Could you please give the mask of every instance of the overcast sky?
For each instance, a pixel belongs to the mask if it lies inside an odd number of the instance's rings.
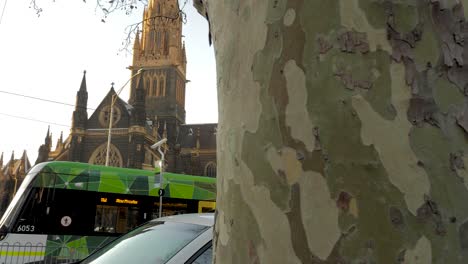
[[[43,143],[49,124],[54,146],[62,131],[65,139],[69,134],[72,114],[74,107],[8,94],[15,93],[74,105],[83,74],[83,70],[87,70],[88,108],[96,108],[109,90],[113,81],[117,90],[125,84],[131,75],[127,68],[131,63],[132,55],[119,51],[125,38],[125,27],[140,20],[142,9],[129,16],[117,13],[110,15],[105,23],[101,23],[101,13],[95,10],[95,0],[82,1],[56,0],[38,0],[43,10],[39,18],[29,6],[30,0],[0,0],[0,16],[5,5],[5,10],[0,25],[0,153],[4,152],[4,164],[9,160],[13,150],[17,159],[26,149],[31,163],[35,163],[39,146]],[[186,123],[217,123],[216,73],[213,48],[208,45],[207,22],[195,11],[190,0],[186,7],[187,19],[183,32],[185,38],[187,54],[187,79],[191,81],[186,86]],[[128,99],[129,87],[125,87],[120,96],[124,101]],[[88,116],[92,115],[92,110],[88,110]]]

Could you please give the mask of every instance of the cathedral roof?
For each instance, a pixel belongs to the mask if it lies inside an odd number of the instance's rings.
[[[10,176],[22,174],[25,174],[31,167],[26,151],[24,151],[22,157],[19,159],[14,159],[14,153],[12,153],[12,157],[8,163],[3,166],[2,171],[3,175],[6,176]]]
[[[133,108],[134,107],[119,97],[116,93],[113,87],[112,87],[101,103],[102,104],[103,104],[109,96],[112,100],[112,98],[115,94],[116,98],[116,100],[114,105],[119,105],[117,104],[124,106],[124,107],[127,111],[130,114]]]
[[[130,116],[133,108],[133,106],[123,100],[118,96],[113,87],[112,87],[107,94],[103,99],[96,109],[92,114],[88,120],[89,121],[94,120],[98,118],[99,114],[103,108],[109,105],[113,97],[116,96],[116,101],[115,99],[114,107],[117,107],[125,111],[125,116]],[[90,128],[92,127],[87,127]]]
[[[216,139],[217,123],[212,123],[210,124],[191,124],[181,125],[179,134],[178,138],[178,142],[182,148],[189,148],[212,149],[216,149]]]

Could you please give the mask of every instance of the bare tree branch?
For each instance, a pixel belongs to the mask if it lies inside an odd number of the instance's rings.
[[[31,0],[29,8],[31,8],[35,11],[37,16],[39,17],[43,10],[37,5],[36,0]]]
[[[109,14],[118,11],[122,11],[126,13],[124,14],[131,15],[132,11],[138,8],[138,6],[144,6],[148,4],[148,0],[96,0],[96,10],[101,12],[104,20]],[[35,11],[38,16],[44,11],[40,6],[40,2],[44,0],[30,0],[30,7]],[[54,2],[57,0],[48,0]],[[86,3],[86,0],[81,0],[85,3]]]
[[[127,15],[131,15],[139,6],[143,7],[148,4],[148,0],[96,0],[96,11],[102,13],[101,22],[105,23],[108,16],[117,12],[123,12]],[[130,54],[132,53],[130,47],[136,33],[142,24],[147,23],[154,28],[156,24],[155,19],[167,19],[169,22],[181,18],[183,23],[186,24],[186,13],[183,11],[187,4],[188,0],[183,0],[182,7],[179,7],[179,11],[174,16],[160,15],[154,16],[133,24],[127,26],[124,31],[125,38],[122,42],[122,46],[119,50],[119,52],[125,52]],[[38,3],[43,0],[31,0],[30,7],[35,11],[37,16],[40,16],[43,10]],[[54,2],[57,0],[51,0]],[[86,3],[86,0],[82,1]]]
[[[122,42],[122,46],[119,50],[119,52],[125,52],[132,55],[131,45],[138,30],[139,30],[140,26],[146,23],[154,29],[156,25],[155,21],[158,19],[166,19],[166,21],[172,21],[176,20],[180,18],[182,19],[182,23],[186,24],[187,20],[186,14],[184,10],[188,1],[189,0],[184,0],[182,7],[178,11],[174,16],[160,15],[153,16],[133,24],[127,26],[124,31],[125,37]]]
[[[96,3],[96,8],[97,12],[98,10],[102,12],[103,16],[102,20],[101,21],[105,22],[105,20],[109,14],[114,13],[120,11],[125,12],[126,15],[131,15],[134,10],[138,8],[139,5],[144,6],[146,6],[148,2],[147,0],[110,0],[106,1],[102,0],[97,0]]]

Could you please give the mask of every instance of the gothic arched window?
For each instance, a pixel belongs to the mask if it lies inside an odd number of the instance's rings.
[[[217,167],[215,162],[209,162],[205,167],[205,175],[209,177],[216,177],[217,173],[216,174],[217,170]]]
[[[161,94],[159,95],[164,97],[166,94],[166,83],[165,76],[161,76],[159,80],[160,93]]]
[[[156,87],[155,96],[158,97],[159,97],[161,93],[161,84],[158,77],[157,76],[154,78],[154,82],[157,88]]]
[[[163,48],[164,50],[164,54],[167,55],[169,54],[169,32],[165,31],[164,34],[164,44]]]
[[[149,96],[151,91],[151,82],[149,77],[148,76],[145,80],[145,83],[146,95]]]
[[[101,165],[105,165],[107,150],[107,143],[104,143],[97,148],[90,157],[89,162],[91,164]],[[122,167],[123,163],[122,155],[121,154],[119,150],[115,146],[111,144],[110,146],[109,157],[109,166],[120,167]]]
[[[158,90],[159,90],[158,85],[157,78],[155,78],[157,77],[153,78],[152,83],[152,87],[151,91],[150,96],[157,96]]]
[[[162,38],[161,33],[159,30],[156,34],[157,34],[156,39],[156,47],[158,51],[161,47],[161,36]]]
[[[152,90],[151,80],[150,82],[149,80],[148,85],[146,88],[146,95],[147,97],[151,96]]]
[[[156,37],[154,33],[154,31],[150,30],[149,35],[149,39],[150,41],[148,43],[147,52],[149,52],[153,53],[155,40],[156,40],[155,37]]]

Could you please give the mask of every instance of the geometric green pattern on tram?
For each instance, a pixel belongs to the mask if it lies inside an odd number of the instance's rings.
[[[149,186],[147,177],[143,176],[138,176],[134,178],[132,182],[129,182],[129,188],[131,193],[138,195],[148,195],[149,193],[148,188],[149,190]]]
[[[67,259],[80,259],[89,255],[88,245],[87,245],[86,241],[86,237],[81,237],[81,238],[74,240],[68,241],[62,249],[59,256],[64,258]]]
[[[46,249],[46,256],[52,256],[58,259],[62,258],[67,259],[72,257],[81,253],[86,253],[85,256],[88,256],[88,251],[85,237],[80,236],[62,235],[54,236],[50,239],[47,240]]]
[[[166,184],[169,185],[170,193],[171,195],[176,196],[182,196],[184,193],[193,197],[194,186],[192,182],[179,182],[175,183],[170,181]]]
[[[105,175],[101,172],[100,182],[99,189],[100,192],[121,193],[127,193],[125,179],[113,171],[108,171]]]
[[[89,253],[91,253],[107,244],[117,238],[115,237],[96,236],[86,236],[86,242],[88,247]]]
[[[84,163],[59,161],[53,161],[46,164],[42,169],[34,184],[37,187],[51,187],[67,189],[81,190],[125,194],[130,194],[158,196],[159,188],[155,186],[155,182],[159,182],[159,170],[152,171],[133,169],[101,166]],[[165,172],[163,174],[163,188],[166,190],[165,197],[201,200],[216,200],[216,179],[208,177],[187,175]]]
[[[117,237],[93,236],[82,236],[60,235],[49,235],[47,239],[46,250],[45,254],[46,256],[46,264],[48,260],[53,261],[57,261],[71,259],[82,259],[86,257],[97,249],[108,243]]]
[[[193,197],[213,197],[210,199],[206,199],[209,200],[216,200],[216,193],[205,189],[194,187]]]

